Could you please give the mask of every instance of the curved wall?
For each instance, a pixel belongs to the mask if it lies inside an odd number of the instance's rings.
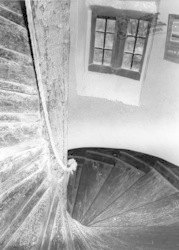
[[[179,120],[178,116],[179,110],[179,88],[178,84],[179,76],[179,65],[175,63],[170,62],[163,59],[164,55],[167,27],[167,25],[163,26],[163,30],[156,32],[148,66],[140,97],[140,106],[138,107],[123,104],[123,103],[92,97],[79,96],[77,93],[77,83],[76,73],[79,65],[75,66],[75,49],[76,19],[75,12],[77,9],[77,2],[73,1],[71,5],[72,14],[71,27],[71,67],[70,72],[71,78],[70,83],[69,108],[68,148],[89,147],[101,147],[124,148],[142,152],[157,156],[178,165],[179,163],[179,158],[177,150],[179,146],[179,134],[178,130],[179,124]],[[162,0],[160,4],[159,13],[160,11],[159,20],[166,24],[168,23],[168,14],[178,14],[179,4],[177,0],[171,2]]]

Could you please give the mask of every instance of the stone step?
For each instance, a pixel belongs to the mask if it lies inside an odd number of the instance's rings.
[[[22,0],[21,1],[17,0],[10,1],[4,0],[0,0],[0,5],[8,9],[9,10],[10,10],[15,13],[21,16],[22,16],[22,6],[24,5],[24,1]]]
[[[20,26],[25,27],[25,23],[24,19],[22,15],[17,13],[2,5],[2,1],[0,1],[0,16],[1,16],[18,25],[22,25]]]
[[[35,67],[31,66],[21,65],[13,61],[5,59],[1,57],[0,58],[0,63],[1,79],[4,81],[14,82],[18,84],[19,83],[21,83],[25,85],[34,87],[35,88],[37,83],[36,80],[34,68]]]
[[[27,55],[17,52],[13,50],[9,49],[6,48],[1,45],[0,46],[0,57],[13,62],[22,66],[33,66],[33,62],[32,57],[31,55]]]
[[[52,190],[50,196],[49,194],[49,198],[50,200],[47,214],[47,218],[44,224],[44,225],[40,238],[39,250],[48,250],[50,245],[51,236],[54,223],[56,216],[56,214],[60,198],[58,191],[58,189],[56,185],[55,185],[50,189]]]
[[[18,123],[4,124],[6,125],[1,124],[0,129],[0,148],[12,146],[22,142],[28,141],[30,139],[34,138],[34,139],[39,137],[41,136],[41,132],[42,126],[41,122],[38,122],[34,123]]]
[[[126,163],[127,163],[140,170],[146,173],[147,173],[151,170],[151,166],[149,164],[142,160],[129,153],[124,151],[120,151],[120,155],[119,153],[118,158]]]
[[[27,55],[31,55],[31,51],[29,41],[27,29],[10,21],[7,19],[0,16],[0,44],[5,48]]]
[[[118,215],[112,216],[111,217],[98,222],[95,224],[93,224],[93,227],[125,227],[150,226],[166,226],[164,225],[179,223],[179,192],[163,198],[159,200],[152,202],[140,207],[138,207],[129,211]]]
[[[39,111],[39,97],[36,95],[30,95],[14,92],[4,90],[0,90],[0,112],[7,113],[34,113]]]
[[[18,168],[16,167],[15,169],[9,168],[6,170],[0,172],[0,188],[1,186],[0,192],[0,196],[17,185],[20,185],[20,183],[25,181],[28,179],[37,172],[39,172],[43,167],[45,165],[46,159],[43,154],[39,155],[40,153],[39,151],[38,154],[36,156],[34,155],[33,159],[29,160],[28,163],[22,165]]]
[[[120,165],[122,164],[116,164],[116,166],[112,168],[110,172],[98,193],[97,194],[94,199],[91,200],[91,204],[86,213],[82,221],[81,221],[84,225],[88,225],[90,223],[110,205],[115,199],[121,195],[139,179],[145,173],[143,173],[132,167],[124,165],[126,164]],[[93,189],[94,188],[91,188],[91,193]],[[96,179],[93,181],[97,181]],[[80,202],[83,203],[83,201]]]
[[[82,166],[79,166],[78,164],[77,170],[72,174],[74,175],[71,175],[68,183],[67,194],[68,199],[67,202],[67,209],[70,215],[74,214],[73,213],[75,203],[77,194],[78,192],[79,184],[81,176],[82,170]]]
[[[37,87],[35,86],[28,86],[21,83],[7,81],[2,79],[0,79],[0,90],[4,90],[10,92],[14,92],[30,95],[37,95],[38,93]]]
[[[159,161],[157,161],[155,165],[154,166],[154,167],[165,179],[169,181],[170,184],[174,186],[178,191],[179,189],[179,167],[177,166],[172,165],[168,163],[165,163],[165,164]]]
[[[133,185],[120,196],[120,194],[118,197],[111,205],[92,222],[89,224],[94,224],[107,219],[108,218],[114,217],[125,212],[155,201],[171,195],[177,192],[177,189],[175,188],[171,185],[161,176],[154,170],[151,170],[150,172],[142,177]]]
[[[129,247],[126,249],[135,250],[141,249],[150,250],[174,250],[178,249],[179,240],[179,223],[174,224],[161,226],[149,226],[143,227],[145,226],[129,227],[117,227],[109,228],[105,227],[96,229],[96,234],[98,235],[99,234],[104,240],[107,236],[108,243],[109,241],[111,245],[113,250],[118,250],[120,249],[114,246],[113,242],[123,241],[122,242],[126,245]],[[121,248],[122,250],[126,248]],[[109,236],[109,240],[108,239]]]
[[[6,231],[10,232],[14,227],[13,225],[17,223],[17,221],[24,221],[26,217],[24,213],[24,209],[25,210],[27,211],[30,207],[30,209],[29,213],[33,207],[36,203],[41,198],[41,194],[47,189],[47,184],[50,183],[44,180],[47,176],[47,171],[45,167],[44,168],[44,169],[36,173],[27,180],[23,182],[19,185],[17,185],[13,187],[7,192],[2,196],[0,198],[1,215],[0,222],[0,246],[4,238],[6,238],[7,233]],[[17,225],[15,230],[13,231],[16,231],[19,226]]]
[[[98,164],[91,162],[86,162],[84,166],[82,168],[82,173],[80,179],[78,190],[76,197],[75,203],[72,215],[72,217],[78,221],[81,221],[85,215],[91,204],[102,187],[111,170],[111,167],[107,166],[104,165],[106,164]]]
[[[2,123],[2,125],[14,123],[31,123],[40,122],[40,113],[38,112],[35,113],[0,113],[0,127]]]

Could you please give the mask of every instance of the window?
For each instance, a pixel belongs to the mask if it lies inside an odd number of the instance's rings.
[[[114,74],[119,75],[138,80],[140,80],[141,73],[148,37],[150,26],[152,19],[151,15],[141,15],[141,13],[131,13],[127,15],[123,16],[116,11],[102,11],[98,9],[93,9],[92,12],[91,38],[90,53],[88,70],[97,72]]]

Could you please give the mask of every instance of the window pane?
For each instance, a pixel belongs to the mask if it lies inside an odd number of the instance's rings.
[[[138,33],[137,35],[142,37],[146,37],[148,28],[148,21],[146,21],[140,20],[139,26]]]
[[[112,33],[116,32],[115,31],[115,27],[116,21],[114,20],[108,19],[107,22],[107,27],[106,31]]]
[[[106,34],[105,44],[105,48],[108,49],[112,49],[113,48],[113,44],[114,36],[113,34]]]
[[[106,19],[101,18],[97,18],[96,21],[96,31],[100,31],[104,32],[105,30],[105,25]]]
[[[133,53],[135,41],[135,38],[133,37],[127,37],[125,44],[125,49],[124,50],[125,52],[129,52]]]
[[[141,65],[142,57],[141,55],[134,55],[132,69],[134,71],[138,71],[139,73]]]
[[[95,35],[95,47],[99,48],[103,48],[104,42],[104,33],[96,32]]]
[[[135,52],[137,54],[143,54],[144,47],[145,43],[145,39],[141,38],[138,38],[136,43]]]
[[[106,65],[110,65],[111,64],[112,52],[111,50],[105,50],[104,53],[104,60],[103,64]]]
[[[122,65],[122,68],[127,69],[131,69],[132,58],[132,54],[126,53],[124,53]]]
[[[134,19],[130,19],[128,23],[127,30],[127,34],[130,35],[135,36],[136,34],[138,22],[138,20]]]
[[[103,50],[101,49],[94,49],[94,57],[93,62],[97,64],[101,64],[100,65],[102,64]]]

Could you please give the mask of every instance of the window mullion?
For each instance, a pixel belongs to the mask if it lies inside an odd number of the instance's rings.
[[[112,63],[112,67],[115,69],[120,69],[122,64],[122,60],[123,54],[125,43],[125,39],[127,28],[122,27],[122,21],[124,26],[124,17],[121,21],[121,18],[117,18],[116,23],[116,33],[114,47],[113,52]]]
[[[104,53],[105,49],[106,35],[107,23],[107,19],[105,19],[105,26],[104,35],[103,48],[102,62],[103,65],[104,61]]]
[[[140,20],[138,20],[138,23],[136,32],[134,46],[132,55],[131,64],[131,68],[132,70],[134,56],[135,52],[136,45],[137,41],[137,35],[138,33]]]

